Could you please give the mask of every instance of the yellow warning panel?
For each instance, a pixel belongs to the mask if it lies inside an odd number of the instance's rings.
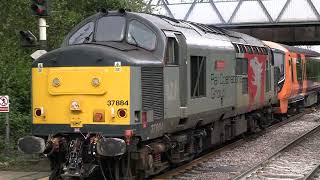
[[[81,127],[85,124],[101,124],[124,125],[130,124],[130,67],[122,66],[117,69],[112,66],[107,67],[58,67],[42,68],[40,72],[37,68],[32,68],[32,75],[33,121],[34,124],[67,124],[73,127]],[[104,111],[103,116],[104,120],[93,120],[101,114],[94,113]],[[120,117],[117,112],[122,109],[125,109],[127,114],[124,116]]]

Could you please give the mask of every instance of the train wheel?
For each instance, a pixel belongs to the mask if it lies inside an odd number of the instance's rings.
[[[253,133],[257,131],[257,122],[252,116],[248,116],[247,124],[248,128],[248,132],[249,134]]]

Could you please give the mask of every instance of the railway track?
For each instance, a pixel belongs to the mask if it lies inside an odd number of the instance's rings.
[[[320,124],[310,131],[303,134],[289,143],[283,147],[277,152],[273,154],[264,161],[260,163],[236,177],[234,180],[251,179],[302,179],[307,178],[308,175],[305,175],[310,171],[317,173],[319,170],[319,166],[313,170],[315,164],[318,164],[320,161],[320,157],[316,157],[320,154]],[[311,177],[314,173],[311,173],[310,176]]]
[[[210,171],[210,167],[209,169],[204,168],[200,168],[207,162],[210,162],[210,159],[215,156],[219,156],[220,152],[228,151],[238,146],[243,143],[245,139],[240,139],[221,148],[208,153],[192,161],[177,168],[170,170],[169,171],[158,176],[154,177],[154,179],[196,179],[193,175],[205,173],[206,171]],[[249,137],[250,138],[254,138],[260,136],[273,130],[286,124],[296,120],[297,119],[298,119],[304,115],[313,111],[314,111],[314,109],[308,108],[302,113],[293,116],[285,120],[271,126],[266,129],[266,130]],[[228,168],[227,166],[225,170],[224,169],[220,167],[221,168],[217,171],[228,171],[229,166]]]
[[[174,169],[167,171],[167,172],[153,178],[154,179],[196,179],[198,178],[193,178],[193,175],[196,174],[206,173],[206,172],[197,168],[203,166],[206,162],[210,162],[210,159],[215,156],[219,156],[219,154],[237,147],[245,142],[248,138],[252,138],[256,138],[274,130],[280,127],[290,123],[313,111],[315,111],[311,109],[306,109],[304,112],[293,116],[285,120],[271,126],[266,129],[266,130],[243,139],[240,139],[220,148],[215,150],[211,152],[209,152],[198,158],[189,163],[183,165]],[[309,174],[304,178],[307,179],[317,179],[317,174],[319,174],[319,169],[313,168],[314,174],[309,171],[308,172]],[[39,179],[37,178],[31,178],[31,176],[27,176],[20,179]],[[45,179],[44,180],[49,178],[48,177],[42,178],[41,179]],[[221,171],[225,171],[223,168],[219,170]],[[19,179],[21,178],[16,178]]]
[[[317,165],[317,166],[313,167],[315,168],[311,170],[313,171],[309,171],[311,172],[305,176],[304,180],[320,180],[320,163],[318,164]]]

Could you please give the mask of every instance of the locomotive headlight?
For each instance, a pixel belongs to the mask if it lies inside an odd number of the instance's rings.
[[[98,87],[100,85],[100,81],[99,78],[93,78],[91,84],[93,85],[91,86]]]
[[[61,85],[60,79],[58,78],[54,78],[52,81],[52,85],[55,87],[57,87]]]

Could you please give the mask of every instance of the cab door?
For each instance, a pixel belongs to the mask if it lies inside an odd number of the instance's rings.
[[[165,68],[164,69],[164,91],[165,119],[170,119],[171,127],[182,125],[187,122],[187,91],[187,79],[186,72],[187,74],[186,63],[186,42],[184,37],[180,32],[164,31],[167,37],[166,42],[166,49],[164,59]]]
[[[299,83],[297,78],[298,78],[297,74],[299,70],[297,66],[297,61],[298,59],[297,54],[293,53],[291,53],[291,64],[292,80],[292,95],[293,97],[298,95],[299,91]]]

